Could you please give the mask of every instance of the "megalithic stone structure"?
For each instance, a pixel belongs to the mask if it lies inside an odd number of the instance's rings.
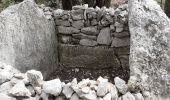
[[[158,5],[156,1],[152,0],[129,0],[129,25],[131,37],[131,42],[130,40],[131,45],[130,50],[130,64],[131,76],[137,76],[138,80],[141,84],[143,88],[143,91],[150,91],[151,93],[151,100],[169,100],[170,96],[170,20],[162,10],[160,6]]]
[[[35,0],[24,0],[24,1],[18,4],[9,7],[0,13],[0,61],[11,65],[14,66],[22,72],[24,72],[31,69],[34,69],[42,71],[43,75],[46,77],[57,68],[58,62],[58,56],[57,45],[58,45],[56,33],[54,20],[50,20],[46,19],[44,14],[43,12],[34,1]]]

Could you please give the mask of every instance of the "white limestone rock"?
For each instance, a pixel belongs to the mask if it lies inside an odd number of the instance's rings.
[[[14,74],[19,73],[19,71],[11,66],[4,63],[0,62],[0,84],[4,83],[5,82],[10,81],[14,75]]]
[[[35,87],[41,87],[41,86],[43,82],[43,77],[41,72],[39,71],[34,70],[30,70],[26,72],[27,78],[28,76],[28,81]]]
[[[75,93],[71,96],[70,100],[80,100],[78,95]]]
[[[138,94],[134,94],[135,98],[135,100],[145,100],[141,93],[136,93]]]
[[[122,100],[136,100],[134,96],[129,92],[128,92],[122,96]]]
[[[118,77],[115,77],[114,79],[115,85],[120,93],[125,94],[126,94],[128,90],[128,85],[127,87],[126,82]]]
[[[84,99],[91,100],[96,100],[97,98],[96,92],[92,90],[87,94],[82,94],[82,96],[80,96]]]
[[[103,98],[103,100],[112,100],[111,95],[111,93],[106,94]]]
[[[57,96],[61,93],[62,89],[62,85],[60,80],[59,79],[56,79],[52,80],[44,82],[42,88],[44,92],[52,95]]]
[[[6,82],[0,85],[0,93],[4,93],[8,94],[11,89],[13,86],[13,84],[9,81],[10,82]]]
[[[97,96],[105,96],[109,91],[109,83],[107,82],[103,82],[99,83],[97,90]]]
[[[97,84],[104,82],[108,82],[108,79],[104,79],[104,78],[100,76],[97,80]]]
[[[118,98],[118,91],[116,87],[116,86],[111,83],[109,83],[109,93],[111,93],[111,96],[112,100],[117,100]]]
[[[48,94],[44,92],[42,92],[40,96],[43,100],[49,100],[49,94]]]
[[[18,100],[16,98],[12,97],[11,97],[8,95],[4,93],[0,93],[0,100]]]
[[[15,85],[9,92],[10,95],[18,97],[27,97],[31,96],[31,95],[30,91],[26,88],[24,83],[22,82],[24,81],[21,81]]]
[[[71,83],[67,83],[67,84],[63,86],[63,91],[61,92],[65,95],[67,99],[71,98],[71,97],[74,92],[72,88],[70,87],[71,85]]]
[[[90,92],[91,88],[90,90],[90,87],[86,86],[85,88],[84,86],[81,90],[82,92],[86,94]]]
[[[129,80],[128,81],[128,85],[127,83],[129,90],[134,91],[136,90],[134,89],[138,86],[137,85],[138,80],[136,76],[130,76]]]

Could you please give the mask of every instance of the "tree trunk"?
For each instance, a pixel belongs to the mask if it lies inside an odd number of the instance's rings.
[[[170,0],[166,0],[165,5],[165,12],[169,18],[170,16]]]

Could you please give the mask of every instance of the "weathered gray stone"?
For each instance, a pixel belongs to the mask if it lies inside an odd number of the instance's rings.
[[[125,94],[126,94],[128,90],[128,85],[127,87],[126,82],[118,77],[115,77],[114,79],[115,85],[120,93]]]
[[[114,37],[112,41],[111,47],[120,47],[129,46],[130,44],[130,38],[129,37],[123,38],[118,38]]]
[[[81,31],[77,29],[72,27],[68,27],[58,26],[58,32],[61,34],[70,34],[79,33]]]
[[[152,0],[129,0],[129,25],[131,36],[131,40],[130,63],[130,67],[131,73],[129,73],[133,76],[137,76],[139,80],[138,80],[142,86],[144,90],[150,90],[151,94],[151,100],[167,100],[169,99],[170,87],[170,38],[170,20],[163,11],[156,1]]]
[[[73,27],[77,29],[80,29],[84,27],[84,20],[80,20],[76,21],[73,21],[72,26]]]
[[[116,33],[117,31],[118,33],[123,31],[124,27],[123,29],[124,25],[123,24],[116,22],[115,25],[116,29]]]
[[[71,43],[72,39],[72,37],[70,36],[65,35],[61,35],[60,37],[59,35],[59,39],[61,43],[63,43],[67,44]]]
[[[109,27],[105,28],[103,28],[100,32],[97,38],[97,42],[100,44],[110,45],[111,41],[112,41]]]
[[[119,68],[119,63],[115,55],[114,54],[114,50],[112,48],[96,47],[91,47],[79,46],[63,44],[60,44],[59,47],[60,53],[59,60],[60,58],[60,63],[66,67],[74,67],[91,68],[99,69],[102,68],[107,68],[111,67],[115,68]]]
[[[44,15],[42,10],[32,1],[34,0],[24,0],[24,1],[16,5],[11,6],[9,7],[5,10],[1,12],[0,17],[0,61],[7,63],[18,69],[22,72],[24,72],[30,69],[34,69],[41,70],[45,78],[49,73],[51,73],[56,67],[58,62],[57,57],[57,39],[55,31],[55,25],[53,20],[50,20],[46,19]]]
[[[130,47],[128,46],[124,47],[122,47],[116,48],[116,54],[119,55],[129,55],[130,53]]]
[[[81,45],[86,46],[91,46],[92,47],[97,45],[97,41],[92,40],[88,39],[81,39],[80,42]]]
[[[130,33],[128,31],[125,31],[121,32],[117,33],[119,32],[113,32],[112,35],[116,37],[121,38],[130,36]]]
[[[97,36],[93,36],[84,34],[83,33],[80,33],[76,34],[72,34],[72,37],[78,39],[84,39],[97,40]]]
[[[81,29],[81,32],[88,35],[98,35],[99,34],[99,30],[98,32],[97,27],[85,27]]]
[[[129,68],[129,55],[123,55],[119,56],[119,59],[121,63],[122,68],[127,69]]]
[[[67,27],[71,26],[71,23],[67,20],[55,19],[55,22],[57,26],[63,26]]]
[[[80,20],[84,19],[84,11],[80,9],[76,9],[78,10],[73,10],[71,11],[71,15],[73,20]]]
[[[96,19],[92,19],[91,21],[91,25],[94,26],[98,24],[97,20]]]

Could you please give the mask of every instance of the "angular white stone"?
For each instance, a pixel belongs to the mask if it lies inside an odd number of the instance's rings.
[[[9,92],[9,94],[13,95],[11,96],[22,97],[27,97],[31,96],[31,95],[30,91],[26,88],[24,83],[22,82],[24,81],[21,81],[15,85]]]
[[[134,94],[135,98],[135,100],[145,100],[141,93],[136,93],[138,94]]]
[[[117,100],[118,98],[118,91],[116,87],[116,86],[111,83],[109,83],[109,93],[111,93],[111,96],[112,100]]]
[[[129,92],[128,92],[122,96],[122,100],[136,100],[134,96]]]
[[[18,100],[16,98],[8,96],[8,95],[4,93],[0,93],[0,100]]]
[[[87,94],[82,94],[82,98],[89,100],[96,100],[97,99],[96,92],[92,90]]]
[[[63,86],[63,91],[61,92],[65,95],[67,99],[71,98],[71,97],[74,92],[72,88],[70,87],[71,85],[71,83],[67,83],[67,84]]]
[[[78,95],[75,93],[74,93],[70,99],[71,100],[80,100]]]
[[[112,100],[111,97],[111,93],[106,94],[103,98],[103,100]]]
[[[83,87],[81,90],[82,92],[86,94],[90,92],[90,87],[86,86],[87,87]]]
[[[43,91],[46,93],[53,94],[51,95],[57,96],[61,93],[62,89],[62,85],[60,80],[59,79],[55,79],[53,80],[47,81],[43,83]]]
[[[41,72],[39,71],[34,70],[30,70],[26,72],[27,78],[28,76],[28,80],[33,86],[37,87],[41,87],[41,86],[43,82],[43,77]]]
[[[102,82],[100,83],[99,84],[97,90],[97,96],[104,96],[109,92],[109,88],[107,87],[109,87],[109,83],[107,82]]]

